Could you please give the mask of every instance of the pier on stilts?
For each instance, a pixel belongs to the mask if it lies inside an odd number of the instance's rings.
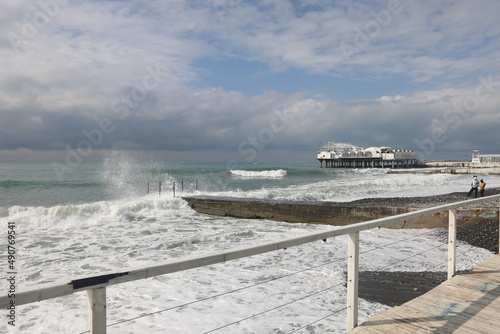
[[[343,158],[336,159],[332,159],[318,158],[320,163],[320,167],[323,168],[323,162],[325,168],[411,168],[419,166],[419,165],[417,160],[384,160],[375,158],[360,158],[342,159]]]
[[[375,147],[363,148],[347,143],[342,143],[330,142],[325,146],[323,146],[317,156],[320,163],[320,167],[323,168],[323,162],[326,168],[410,168],[419,166],[419,163],[413,150],[393,149],[389,147]]]

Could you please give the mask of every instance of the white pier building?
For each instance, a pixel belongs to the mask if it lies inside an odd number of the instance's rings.
[[[500,154],[481,154],[479,150],[473,150],[472,153],[472,158],[471,162],[474,163],[482,163],[497,164],[497,166],[500,162]]]
[[[330,168],[405,168],[414,167],[418,165],[415,152],[411,150],[396,150],[389,147],[372,147],[364,148],[347,143],[328,142],[326,146],[321,147],[321,149],[318,153],[317,158],[320,162],[320,167],[323,168],[323,162],[325,162],[325,167]]]

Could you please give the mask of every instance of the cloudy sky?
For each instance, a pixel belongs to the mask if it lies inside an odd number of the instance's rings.
[[[73,161],[98,158],[113,150],[124,150],[148,157],[182,161],[315,161],[319,146],[329,141],[350,142],[359,146],[387,146],[414,150],[425,160],[464,159],[474,148],[486,153],[500,153],[500,3],[496,0],[369,0],[306,0],[302,1],[188,0],[149,1],[129,0],[98,1],[48,0],[2,0],[0,8],[0,161],[50,160]]]

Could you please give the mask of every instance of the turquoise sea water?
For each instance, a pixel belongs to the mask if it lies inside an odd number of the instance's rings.
[[[325,200],[342,201],[365,197],[429,195],[457,191],[467,191],[470,175],[432,174],[387,174],[387,169],[335,169],[319,168],[319,163],[270,163],[248,164],[208,163],[184,163],[136,161],[124,155],[111,157],[100,163],[85,163],[66,170],[61,174],[56,164],[26,164],[0,163],[0,207],[7,208],[15,205],[26,206],[43,206],[47,207],[64,204],[79,204],[141,196],[154,193],[160,193],[160,183],[163,196],[173,195],[174,191],[179,196],[195,192],[241,196],[253,195],[257,197],[278,198],[294,200]],[[500,185],[500,177],[484,175],[489,187]]]
[[[174,183],[177,194],[193,192],[197,189],[202,192],[243,192],[267,188],[283,188],[328,180],[343,173],[330,169],[320,169],[316,163],[289,163],[273,164],[269,163],[253,164],[240,164],[234,170],[234,164],[229,167],[227,163],[195,163],[139,162],[122,157],[114,160],[109,159],[101,163],[84,163],[61,174],[57,166],[50,164],[28,164],[0,163],[0,206],[7,207],[15,205],[28,206],[51,206],[61,204],[77,204],[145,195],[149,193],[159,193],[160,181],[163,194],[173,194]]]

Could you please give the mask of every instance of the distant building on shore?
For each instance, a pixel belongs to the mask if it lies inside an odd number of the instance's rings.
[[[318,153],[317,158],[320,162],[321,169],[325,161],[325,168],[405,168],[414,167],[418,165],[415,152],[411,150],[396,150],[389,147],[372,147],[364,148],[347,143],[328,142],[327,145],[322,147]]]
[[[500,163],[500,154],[481,154],[479,150],[473,150],[472,153],[472,158],[471,162],[476,163]]]

